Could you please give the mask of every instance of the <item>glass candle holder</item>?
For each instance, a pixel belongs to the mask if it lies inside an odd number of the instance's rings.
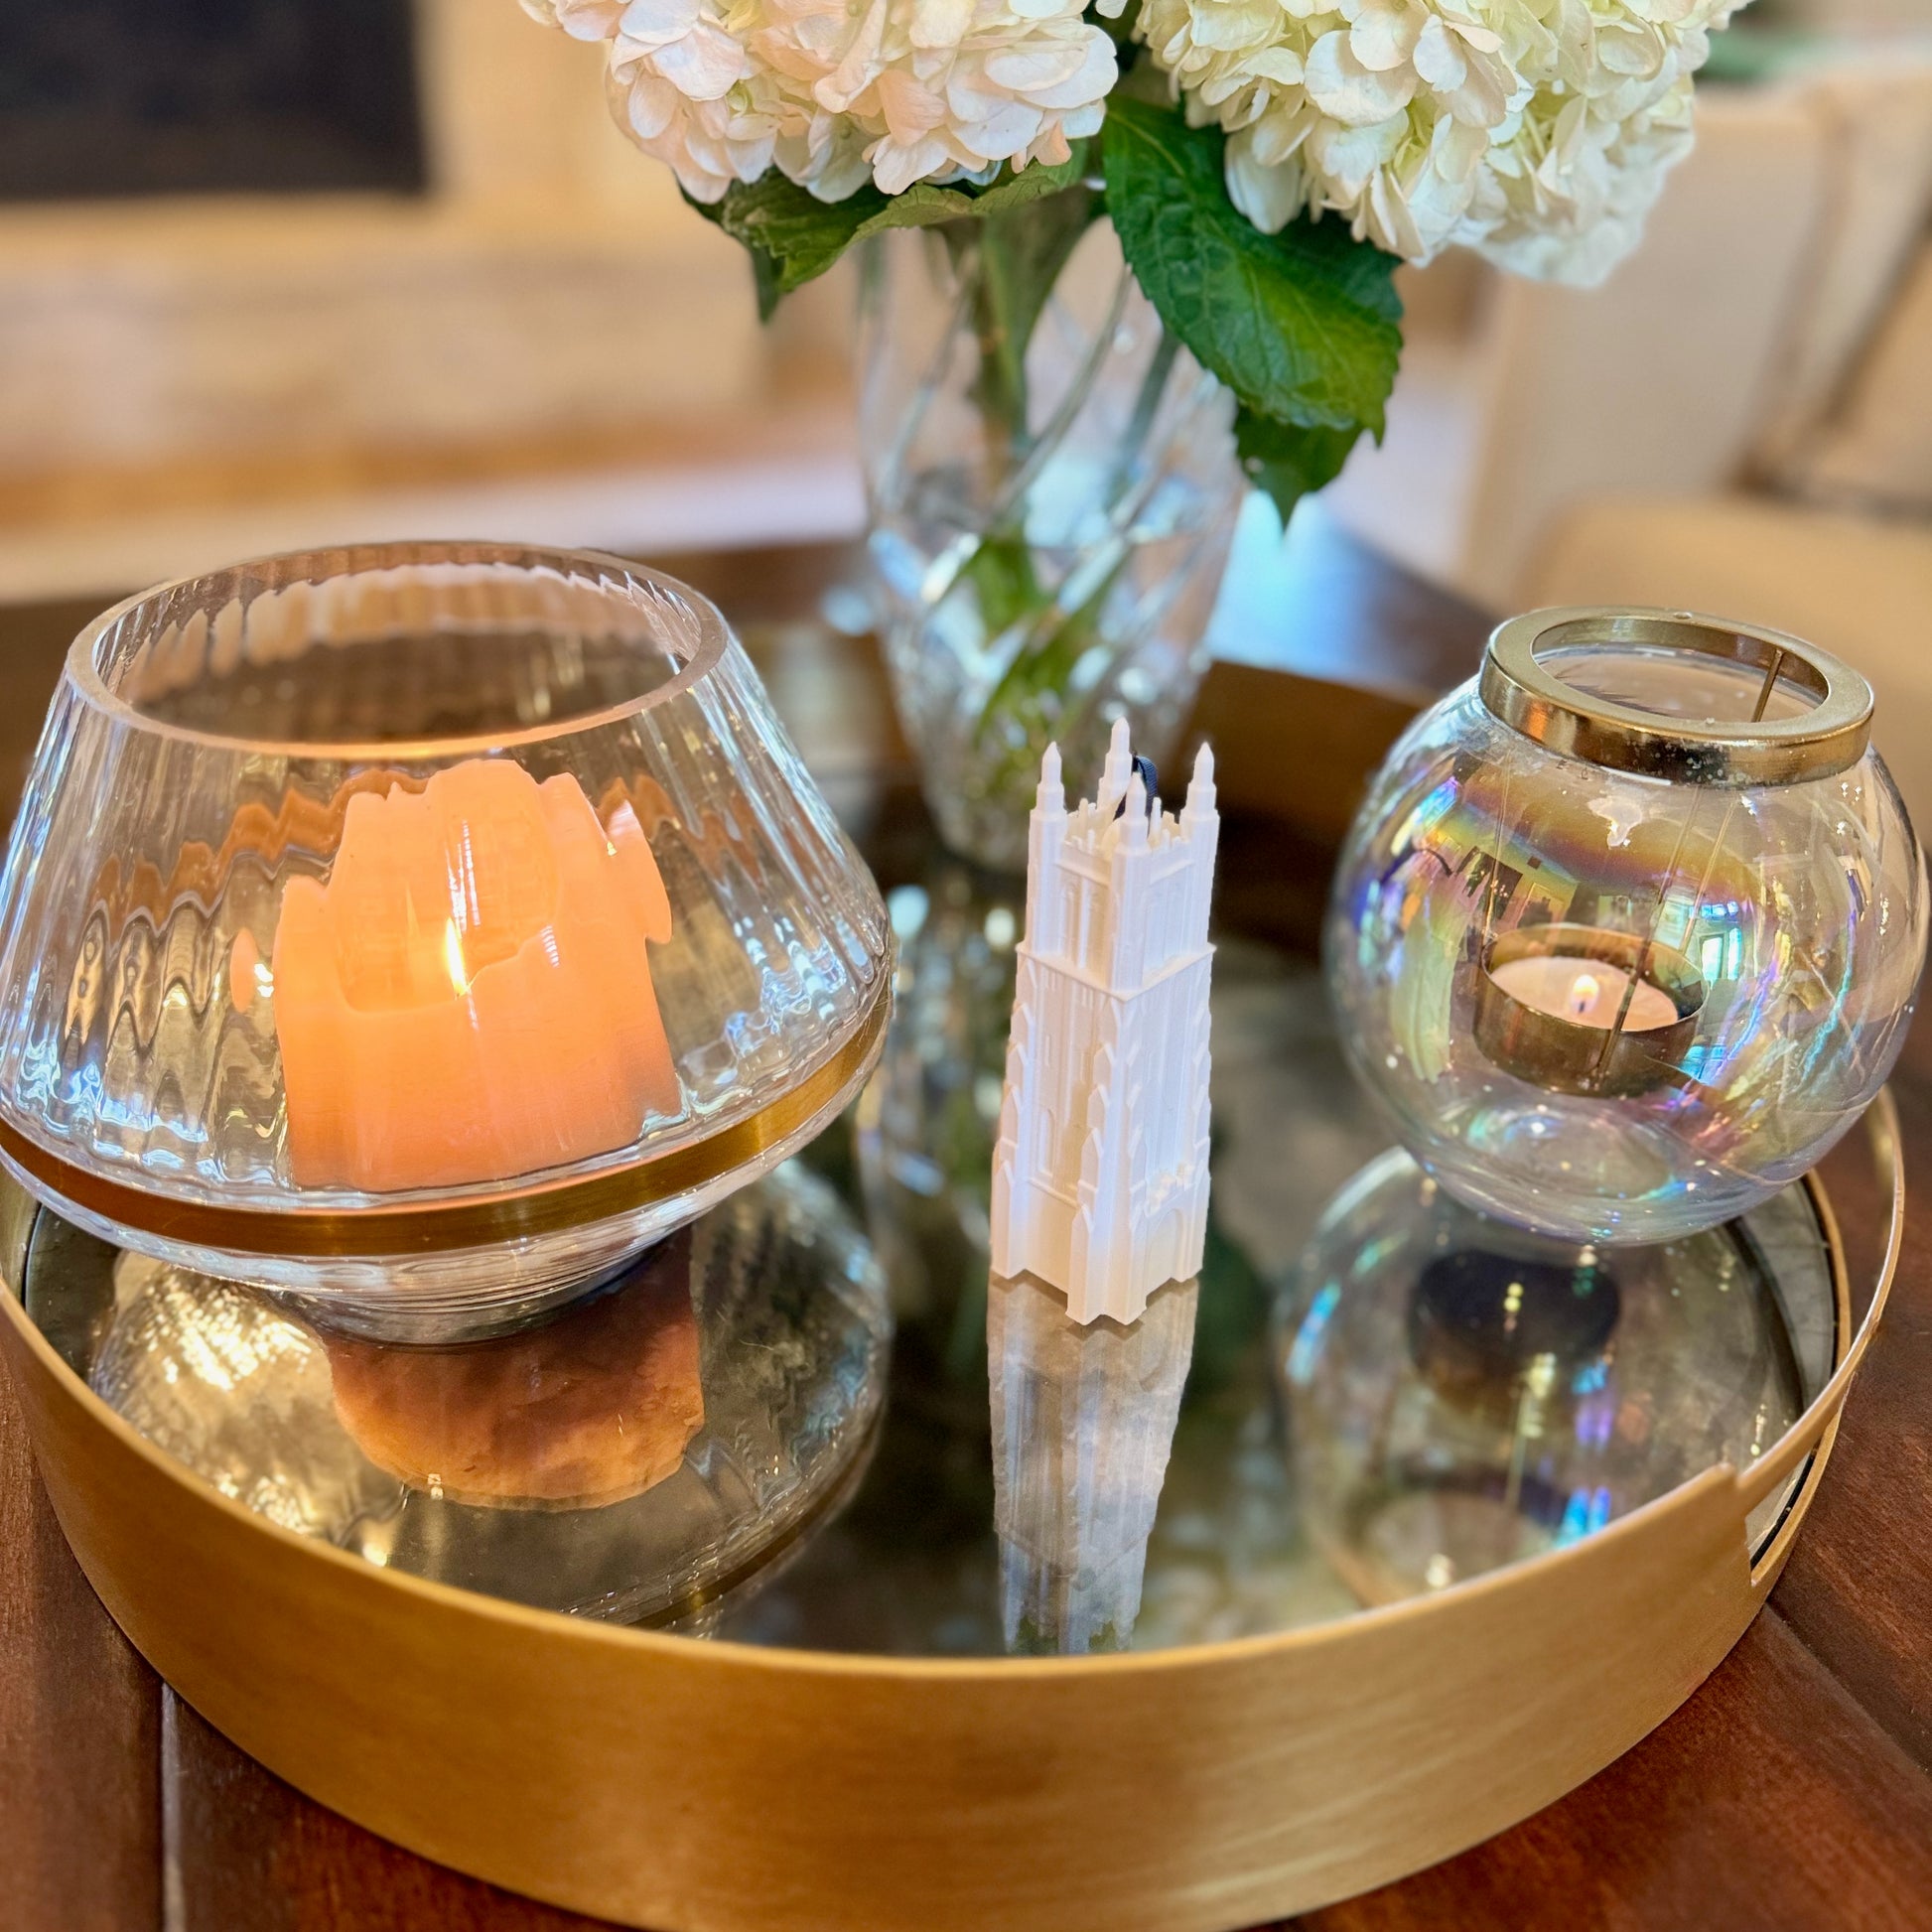
[[[1811,1167],[1872,1099],[1901,1047],[1926,947],[1925,863],[1895,788],[1868,742],[1872,693],[1856,671],[1799,639],[1722,621],[1667,613],[1558,610],[1511,621],[1491,637],[1480,676],[1420,717],[1390,754],[1349,836],[1337,875],[1324,944],[1329,989],[1355,1069],[1415,1158],[1466,1203],[1556,1237],[1611,1243],[1668,1240],[1740,1214]]]
[[[715,609],[681,584],[610,558],[484,545],[423,543],[272,558],[157,589],[105,613],[73,644],[38,753],[0,883],[5,1010],[0,1016],[0,1157],[50,1207],[120,1245],[205,1273],[296,1291],[366,1329],[396,1319],[473,1325],[573,1294],[811,1137],[846,1102],[877,1055],[889,1001],[890,934],[878,891],[785,737],[751,666]]]

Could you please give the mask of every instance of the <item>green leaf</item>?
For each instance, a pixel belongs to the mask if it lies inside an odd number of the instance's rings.
[[[1080,183],[1087,176],[1091,143],[1084,137],[1071,141],[1068,161],[1050,166],[1036,162],[1016,173],[1009,168],[983,189],[929,189],[924,184],[905,192],[909,195],[924,193],[966,196],[974,215],[1001,213],[1059,193]]]
[[[1320,488],[1335,478],[1362,431],[1359,426],[1338,429],[1282,423],[1243,408],[1238,412],[1235,426],[1237,453],[1246,475],[1271,497],[1285,527],[1300,496]]]
[[[1066,163],[1051,168],[1036,163],[1016,173],[1006,170],[984,189],[919,184],[892,198],[869,184],[839,203],[823,203],[773,169],[753,183],[735,183],[719,203],[691,205],[752,251],[762,315],[768,318],[778,299],[828,270],[855,241],[889,228],[925,226],[1001,213],[1078,185],[1088,164],[1087,142],[1080,141]]]
[[[754,246],[747,250],[752,262],[759,322],[769,322],[776,309],[784,291],[780,284],[780,266],[776,258]]]
[[[1280,422],[1340,430],[1366,427],[1380,434],[1401,350],[1400,302],[1391,281],[1396,259],[1352,237],[1339,221],[1299,218],[1273,237],[1260,231],[1229,201],[1224,182],[1222,134],[1214,128],[1190,129],[1178,109],[1117,94],[1111,102],[1103,136],[1107,207],[1130,266],[1147,297],[1199,362],[1226,383],[1248,411]]]
[[[1035,573],[1032,551],[1023,535],[994,533],[983,540],[959,572],[958,582],[970,586],[978,596],[981,623],[987,637],[995,638],[1039,610],[1045,598]]]

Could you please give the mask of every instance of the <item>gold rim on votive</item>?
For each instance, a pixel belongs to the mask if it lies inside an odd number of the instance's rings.
[[[1682,1076],[1679,1063],[1694,1037],[1706,991],[1700,973],[1684,954],[1640,935],[1564,922],[1549,922],[1505,932],[1490,943],[1480,962],[1476,984],[1474,1034],[1479,1050],[1496,1066],[1546,1090],[1592,1096],[1628,1096],[1652,1090]],[[1678,1012],[1671,1025],[1634,1032],[1590,1026],[1532,1006],[1506,991],[1493,977],[1495,967],[1520,959],[1557,955],[1606,963],[1664,992]]]
[[[1874,698],[1863,676],[1831,653],[1786,633],[1695,613],[1603,607],[1566,607],[1531,613],[1500,624],[1487,642],[1478,687],[1482,703],[1500,721],[1554,752],[1604,767],[1686,783],[1732,788],[1781,784],[1830,775],[1858,762],[1868,743]],[[1799,716],[1738,720],[1672,718],[1600,698],[1570,683],[1542,660],[1551,651],[1594,644],[1693,651],[1763,673],[1760,713],[1780,684],[1794,685],[1816,701]]]
[[[882,972],[871,1003],[857,1027],[830,1055],[766,1105],[701,1139],[617,1169],[448,1202],[359,1208],[275,1209],[221,1205],[126,1184],[59,1157],[0,1118],[0,1153],[32,1184],[116,1226],[170,1241],[237,1255],[368,1259],[447,1253],[563,1232],[649,1207],[707,1185],[776,1147],[804,1127],[868,1067],[882,1043],[891,1011],[890,972]]]

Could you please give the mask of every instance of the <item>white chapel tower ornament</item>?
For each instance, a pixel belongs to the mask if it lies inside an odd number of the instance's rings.
[[[1063,1291],[1075,1320],[1137,1320],[1156,1288],[1196,1274],[1202,1264],[1208,1191],[1209,1107],[1208,909],[1218,832],[1211,752],[1202,747],[1178,817],[1149,799],[1122,721],[1116,725],[1095,801],[1066,810],[1057,748],[1047,748],[1031,822],[1026,937],[1018,949],[1018,976],[992,1194],[992,1266],[1002,1276],[1028,1272]]]

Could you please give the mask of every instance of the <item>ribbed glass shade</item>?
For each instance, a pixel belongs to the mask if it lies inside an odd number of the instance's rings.
[[[581,1283],[781,1158],[838,1110],[875,1054],[887,1005],[888,926],[876,889],[775,720],[757,676],[714,608],[675,581],[599,556],[454,544],[371,547],[270,559],[155,590],[104,615],[73,645],[35,762],[1,887],[7,1004],[0,1022],[0,1151],[43,1199],[115,1241],[207,1272],[365,1302],[406,1290],[420,1308],[493,1306]]]

